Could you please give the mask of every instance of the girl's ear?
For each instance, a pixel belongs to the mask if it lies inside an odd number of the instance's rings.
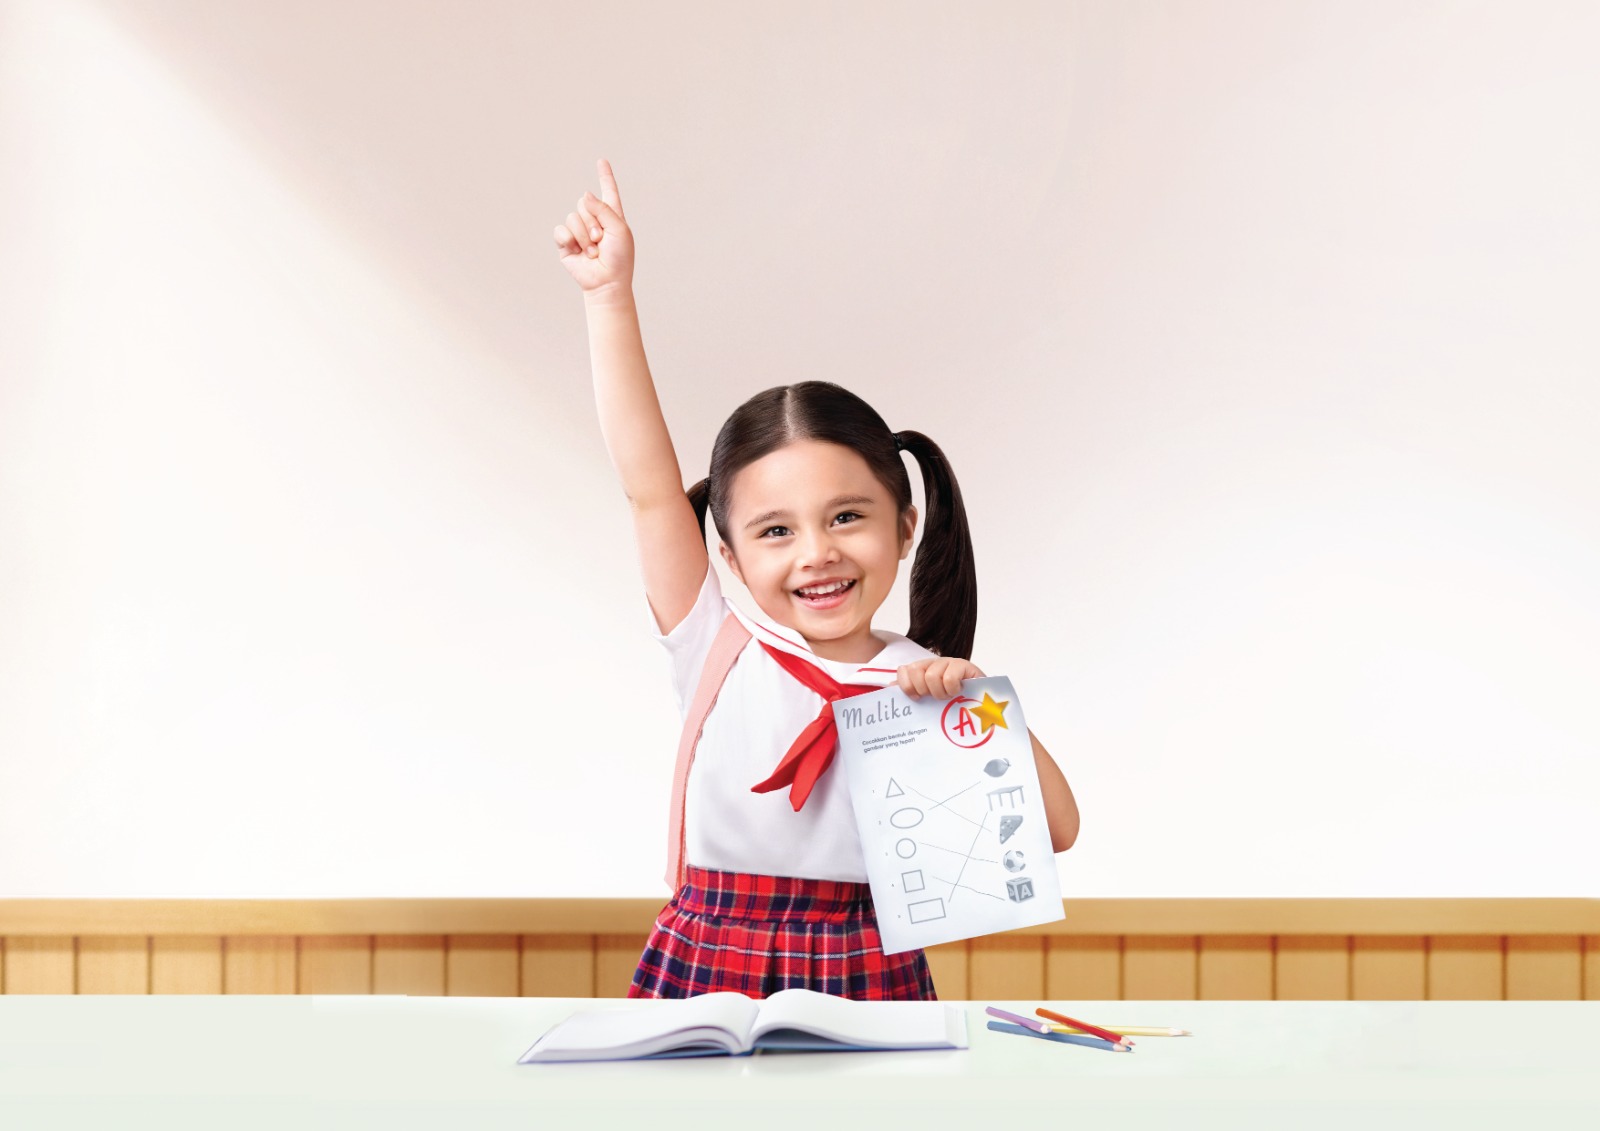
[[[725,561],[737,579],[741,584],[745,584],[737,562],[727,544],[719,541],[719,549]]]
[[[911,551],[918,513],[916,507],[911,505],[907,510],[902,526],[903,540],[899,559],[904,561]]]

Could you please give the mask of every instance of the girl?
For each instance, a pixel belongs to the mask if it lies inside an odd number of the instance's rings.
[[[817,380],[765,390],[736,409],[716,438],[708,476],[686,492],[644,355],[632,292],[633,242],[612,171],[604,158],[598,164],[603,200],[586,193],[554,234],[562,261],[585,294],[597,407],[603,436],[632,511],[655,638],[667,648],[683,724],[669,848],[668,882],[675,894],[657,918],[629,990],[629,997],[681,997],[729,989],[758,999],[792,986],[858,999],[936,999],[923,950],[884,956],[847,786],[841,772],[826,773],[836,750],[831,701],[895,683],[910,696],[956,696],[963,680],[984,675],[970,660],[977,606],[972,550],[960,492],[939,447],[917,431],[892,432],[871,406],[839,386]],[[910,452],[924,476],[929,525],[912,570],[909,636],[874,629],[871,622],[911,549],[917,516],[901,451]],[[1080,820],[1071,790],[1048,752],[1032,740],[1054,851],[1065,851],[1074,842]],[[708,556],[704,523],[710,511],[727,565],[772,623],[755,620],[724,598]]]

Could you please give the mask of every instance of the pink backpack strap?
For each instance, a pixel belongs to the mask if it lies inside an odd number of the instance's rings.
[[[710,649],[682,731],[674,776],[668,837],[668,864],[664,879],[675,894],[686,880],[684,813],[688,775],[703,727],[729,671],[750,638],[750,633],[731,611],[726,616]]]

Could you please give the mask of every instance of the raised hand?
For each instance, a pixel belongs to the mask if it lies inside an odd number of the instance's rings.
[[[633,238],[624,216],[616,181],[608,161],[603,158],[596,160],[603,196],[598,199],[586,191],[578,201],[576,211],[569,213],[565,224],[555,226],[554,235],[562,263],[588,297],[595,294],[631,291],[634,260]]]

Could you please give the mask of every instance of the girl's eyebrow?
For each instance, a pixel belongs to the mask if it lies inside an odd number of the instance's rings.
[[[823,509],[831,509],[838,506],[871,504],[878,501],[872,497],[859,495],[842,495],[834,498],[825,503]],[[757,526],[777,518],[788,517],[791,512],[783,508],[766,512],[758,516],[746,523],[745,529]]]

